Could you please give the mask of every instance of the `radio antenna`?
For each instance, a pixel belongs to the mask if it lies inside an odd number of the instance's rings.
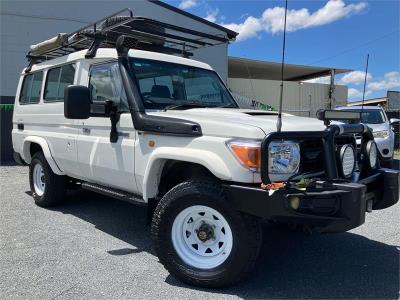
[[[363,112],[364,106],[365,96],[366,86],[368,70],[369,58],[369,54],[367,55],[366,66],[364,82],[363,92],[362,103],[361,116],[361,120],[359,121],[362,121]]]
[[[282,52],[281,73],[280,95],[279,106],[277,124],[277,132],[280,132],[282,127],[282,114],[283,98],[283,94],[284,74],[285,54],[286,34],[286,28],[287,14],[288,0],[285,0],[285,8],[284,21],[283,42]]]

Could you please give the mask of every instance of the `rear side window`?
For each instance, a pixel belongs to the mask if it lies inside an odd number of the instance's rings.
[[[39,103],[42,83],[43,76],[43,72],[35,72],[24,77],[23,83],[20,96],[20,103],[23,104],[34,104]]]
[[[71,64],[56,68],[50,69],[47,73],[46,83],[45,87],[44,98],[46,102],[63,101],[64,99],[64,88],[69,85],[73,84],[75,72],[75,66],[72,64]]]

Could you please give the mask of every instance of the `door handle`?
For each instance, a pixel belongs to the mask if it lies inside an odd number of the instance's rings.
[[[91,130],[89,128],[83,127],[82,130],[84,134],[90,134]]]

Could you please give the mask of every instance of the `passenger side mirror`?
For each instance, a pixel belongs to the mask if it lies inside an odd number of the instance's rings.
[[[391,118],[390,121],[390,125],[393,125],[397,123],[400,123],[400,119],[396,118]]]
[[[88,87],[76,85],[70,85],[65,87],[64,94],[64,116],[68,119],[88,119],[90,115],[91,100],[90,97],[90,91]]]

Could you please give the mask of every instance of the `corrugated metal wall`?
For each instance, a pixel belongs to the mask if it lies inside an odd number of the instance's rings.
[[[284,111],[301,116],[308,116],[315,117],[317,110],[329,107],[329,85],[325,84],[290,82],[284,82],[283,107]],[[236,78],[228,78],[228,86],[233,92],[243,96],[271,106],[277,110],[278,109],[280,93],[280,82],[271,80],[248,79]],[[335,86],[335,102],[334,106],[346,105],[347,101],[347,86]]]

